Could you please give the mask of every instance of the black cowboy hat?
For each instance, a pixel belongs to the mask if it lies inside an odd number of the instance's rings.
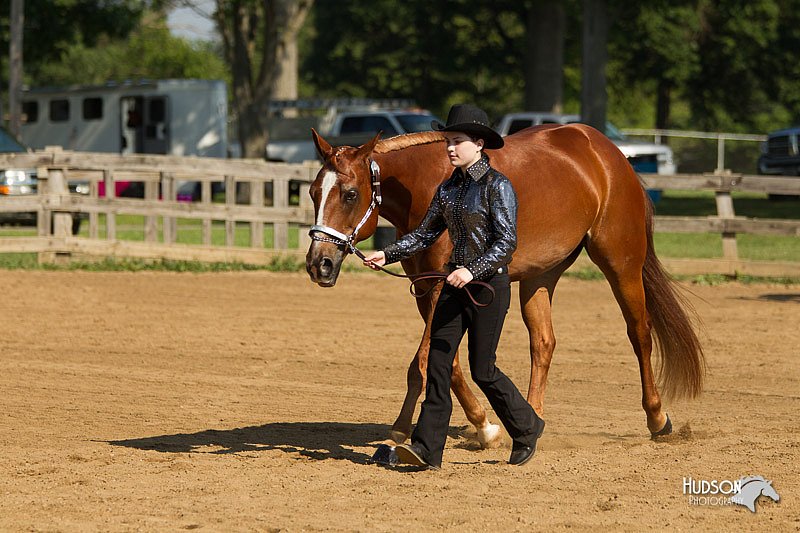
[[[447,122],[446,126],[437,120],[432,121],[431,125],[434,130],[441,131],[463,132],[469,135],[483,139],[485,143],[485,147],[489,149],[498,149],[503,147],[504,143],[502,136],[489,126],[489,121],[487,113],[476,106],[469,104],[458,104],[452,106],[447,117]]]

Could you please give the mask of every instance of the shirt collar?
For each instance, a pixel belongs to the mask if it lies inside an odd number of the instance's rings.
[[[466,172],[473,180],[478,181],[483,177],[484,177],[489,170],[490,166],[488,157],[486,154],[482,154],[481,158],[476,162],[467,168]]]

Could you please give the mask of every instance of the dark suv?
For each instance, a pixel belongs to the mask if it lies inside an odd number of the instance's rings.
[[[20,169],[11,168],[7,169],[0,169],[0,197],[7,196],[33,195],[37,193],[37,181],[36,170],[32,168]],[[18,224],[35,225],[37,221],[37,212],[0,212],[0,224]],[[30,151],[15,139],[9,132],[0,127],[0,153],[22,153]],[[71,193],[88,194],[89,190],[88,185],[84,183],[70,182],[69,189]],[[81,220],[85,215],[78,213],[72,213],[72,233],[77,234],[80,228]]]
[[[766,174],[792,176],[800,176],[800,151],[799,146],[800,126],[769,133],[767,142],[762,144],[762,150],[758,162],[759,173]]]

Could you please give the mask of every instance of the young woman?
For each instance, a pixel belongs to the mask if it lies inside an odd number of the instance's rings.
[[[505,141],[490,127],[486,113],[474,105],[462,104],[451,107],[446,126],[435,120],[431,127],[446,134],[448,159],[455,168],[451,176],[438,189],[419,227],[384,249],[367,255],[364,265],[374,268],[405,259],[432,245],[446,228],[453,243],[453,251],[447,266],[450,272],[435,308],[432,324],[427,371],[426,395],[410,445],[398,445],[395,450],[400,462],[424,467],[440,468],[452,409],[450,390],[452,367],[456,350],[467,331],[471,376],[484,393],[513,440],[509,464],[522,465],[533,456],[544,424],[509,378],[495,366],[496,348],[510,301],[510,283],[507,266],[516,247],[517,197],[508,178],[491,167],[489,159],[482,149],[500,149]],[[488,307],[476,307],[465,292],[472,279],[488,282],[495,289],[495,295]]]

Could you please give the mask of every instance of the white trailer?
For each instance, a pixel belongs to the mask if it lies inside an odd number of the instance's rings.
[[[60,146],[68,150],[117,153],[138,153],[203,156],[227,158],[228,145],[227,132],[227,98],[225,82],[217,80],[170,79],[166,80],[147,80],[108,84],[101,86],[74,86],[58,88],[34,88],[23,91],[22,101],[24,120],[21,132],[21,140],[31,148],[40,149],[46,146]]]

